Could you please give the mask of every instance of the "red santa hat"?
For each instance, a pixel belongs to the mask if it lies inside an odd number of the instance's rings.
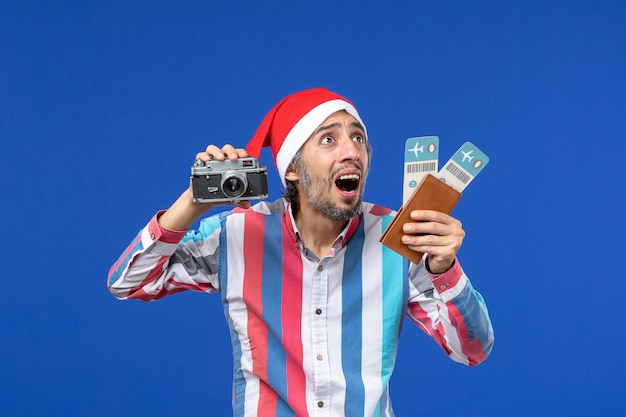
[[[252,138],[248,144],[246,149],[249,155],[259,158],[262,147],[271,146],[272,152],[279,175],[284,186],[286,171],[294,156],[305,142],[324,120],[334,113],[343,110],[351,115],[365,127],[352,103],[346,99],[324,88],[315,88],[297,92],[288,96],[275,105],[266,115]]]

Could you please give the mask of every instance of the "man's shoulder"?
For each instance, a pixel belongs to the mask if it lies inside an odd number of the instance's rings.
[[[235,208],[225,214],[225,217],[234,217],[259,216],[282,215],[286,210],[286,202],[282,197],[274,201],[261,201],[254,204],[249,209]]]
[[[286,205],[282,198],[272,202],[262,201],[256,203],[249,208],[245,208],[235,207],[230,210],[224,211],[212,216],[218,223],[225,227],[231,227],[240,224],[250,224],[250,222],[263,222],[265,217],[272,216],[281,216],[285,213]]]
[[[268,225],[278,225],[283,224],[282,220],[271,221],[270,218],[282,217],[285,212],[285,204],[283,199],[279,199],[272,202],[263,201],[258,202],[249,208],[235,208],[221,215],[221,223],[226,231],[235,235],[242,233],[245,228],[246,235],[252,235],[256,232],[263,233],[267,230]]]

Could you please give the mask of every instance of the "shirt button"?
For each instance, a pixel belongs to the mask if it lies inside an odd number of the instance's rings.
[[[448,286],[448,284],[443,284],[439,286],[440,291],[441,290],[445,290]]]
[[[320,354],[319,353],[316,357],[318,361],[322,361],[323,360],[323,356]]]
[[[324,406],[324,402],[320,401],[317,403],[317,404],[319,408],[322,408]]]
[[[317,269],[319,272],[322,272],[324,268],[322,265],[319,265]]]
[[[322,314],[322,310],[318,308],[318,309],[315,310],[315,312],[317,315],[321,315]]]

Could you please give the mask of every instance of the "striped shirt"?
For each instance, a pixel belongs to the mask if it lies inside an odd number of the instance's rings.
[[[380,243],[379,238],[394,216],[393,211],[363,202],[361,214],[351,220],[323,259],[319,259],[306,248],[300,238],[288,205],[281,199],[271,203],[262,202],[247,210],[237,209],[205,218],[195,232],[173,232],[160,227],[155,215],[109,271],[109,289],[117,298],[150,301],[184,290],[220,293],[231,336],[235,367],[233,377],[233,410],[235,416],[394,416],[387,387],[394,367],[402,319],[407,316],[435,340],[453,360],[469,365],[478,364],[486,358],[493,344],[493,331],[483,299],[472,287],[457,260],[449,271],[441,275],[430,275],[422,263],[413,264]]]

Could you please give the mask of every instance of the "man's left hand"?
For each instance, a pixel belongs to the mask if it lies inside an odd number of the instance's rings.
[[[409,215],[414,222],[404,224],[403,229],[405,234],[402,239],[403,243],[407,244],[411,250],[428,254],[428,266],[431,273],[436,274],[441,274],[445,272],[452,266],[458,251],[462,244],[465,234],[460,221],[446,214],[440,212],[429,210],[415,210]]]

